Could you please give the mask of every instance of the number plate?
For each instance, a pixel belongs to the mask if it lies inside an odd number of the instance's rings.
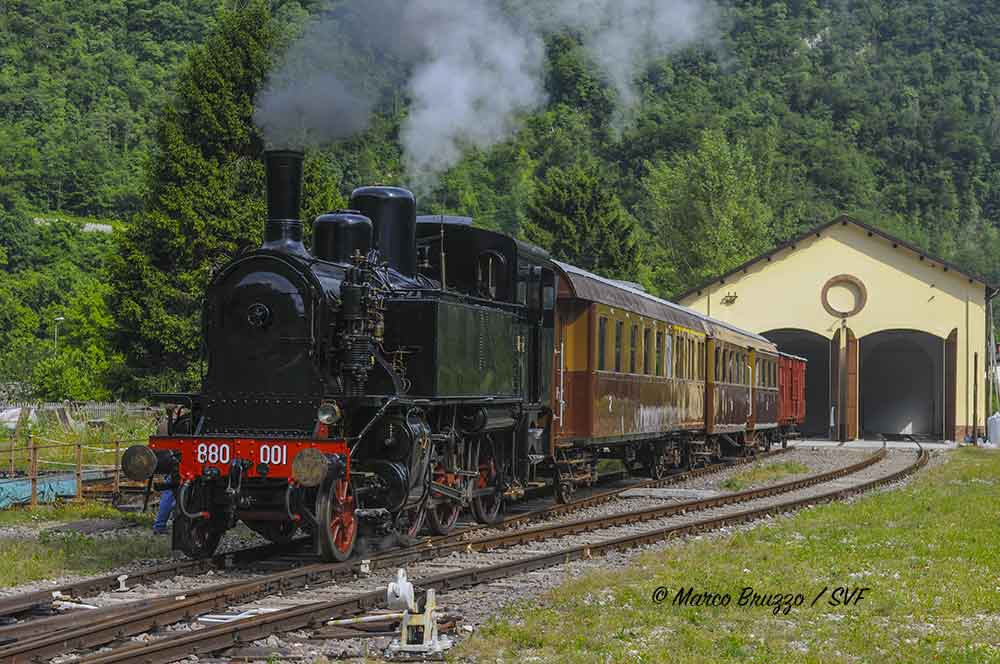
[[[232,458],[232,450],[230,444],[226,443],[199,443],[196,449],[196,458],[199,463],[216,464],[228,464]]]
[[[344,440],[301,440],[221,438],[211,439],[164,436],[155,436],[150,439],[150,447],[157,450],[178,450],[181,458],[179,473],[183,480],[193,479],[202,475],[208,466],[217,469],[221,477],[226,477],[229,473],[233,462],[241,459],[251,463],[245,471],[245,477],[265,477],[269,479],[290,479],[292,460],[299,451],[312,447],[320,450],[326,454],[342,454],[349,457],[349,448]]]

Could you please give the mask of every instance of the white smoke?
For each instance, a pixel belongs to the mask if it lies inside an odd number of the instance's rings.
[[[277,144],[294,139],[320,144],[362,132],[380,94],[377,85],[406,89],[410,109],[399,134],[407,170],[418,186],[431,186],[438,175],[456,164],[471,147],[484,149],[513,135],[519,128],[519,118],[546,103],[543,81],[545,63],[544,34],[569,29],[579,35],[585,49],[617,93],[623,118],[639,103],[636,80],[651,62],[710,36],[717,12],[709,0],[546,0],[393,0],[343,0],[313,20],[258,97],[255,118],[269,143]]]
[[[411,101],[408,117],[402,126],[401,137],[408,172],[419,179],[437,174],[456,164],[469,147],[487,148],[516,132],[518,114],[541,106],[545,99],[542,85],[544,46],[541,37],[532,31],[520,29],[489,0],[417,0],[408,4],[405,19],[415,26],[424,26],[418,33],[424,58],[415,66],[407,87]]]
[[[552,0],[550,15],[541,21],[544,28],[554,31],[568,28],[580,33],[584,47],[618,93],[620,111],[629,112],[640,101],[635,80],[650,64],[688,46],[711,38],[717,18],[715,5],[697,0]]]

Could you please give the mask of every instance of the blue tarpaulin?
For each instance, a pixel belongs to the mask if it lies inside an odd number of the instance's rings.
[[[37,494],[39,503],[53,502],[60,497],[76,497],[76,478],[74,473],[54,473],[39,476]],[[4,509],[16,504],[26,504],[30,502],[31,496],[31,480],[26,478],[0,479],[0,509]],[[83,480],[98,480],[106,476],[104,471],[83,471]]]

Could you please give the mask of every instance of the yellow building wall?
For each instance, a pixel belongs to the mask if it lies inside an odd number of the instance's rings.
[[[958,328],[956,423],[959,429],[973,426],[973,373],[974,353],[979,353],[979,374],[985,375],[986,323],[985,285],[942,267],[902,246],[894,247],[892,242],[850,222],[833,225],[766,260],[753,264],[743,273],[735,274],[679,301],[694,310],[758,333],[784,328],[807,329],[830,340],[842,321],[824,308],[821,297],[824,285],[833,277],[847,273],[861,280],[867,291],[867,302],[861,311],[847,319],[847,325],[859,339],[871,333],[891,329],[919,330],[946,339],[952,330]],[[980,430],[985,422],[985,382],[980,380],[978,412]],[[737,296],[731,304],[722,303],[727,294]]]

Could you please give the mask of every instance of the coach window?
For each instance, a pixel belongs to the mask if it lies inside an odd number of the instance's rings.
[[[616,321],[615,340],[615,372],[621,372],[623,334],[624,322],[620,320]]]
[[[771,378],[770,387],[777,387],[777,378],[776,363],[772,362],[770,363],[771,375],[770,373]]]
[[[676,343],[675,374],[676,378],[681,379],[685,378],[684,371],[686,340],[680,335],[677,336]]]
[[[606,366],[606,347],[607,325],[608,319],[605,317],[600,317],[598,327],[598,370],[605,370]]]
[[[669,378],[674,376],[673,365],[674,346],[673,339],[673,334],[671,330],[668,330],[665,335],[665,342],[664,375]]]
[[[663,366],[662,362],[663,358],[663,332],[657,331],[655,339],[656,346],[655,351],[655,376],[663,376]]]
[[[637,373],[637,351],[639,339],[638,334],[638,324],[633,324],[631,328],[630,339],[630,361],[629,365],[630,367],[629,371],[634,374]]]
[[[747,366],[746,361],[746,356],[744,353],[740,353],[739,358],[739,374],[740,378],[739,382],[744,385],[748,383],[746,373]]]
[[[687,342],[687,338],[679,336],[677,340],[677,377],[683,379],[687,378],[687,355],[688,351]]]
[[[649,375],[651,372],[650,356],[652,344],[651,340],[652,334],[651,328],[645,328],[643,334],[643,373]]]
[[[688,356],[688,378],[692,379],[696,377],[695,368],[695,361],[696,357],[695,348],[695,341],[689,338],[688,343],[689,358]]]

